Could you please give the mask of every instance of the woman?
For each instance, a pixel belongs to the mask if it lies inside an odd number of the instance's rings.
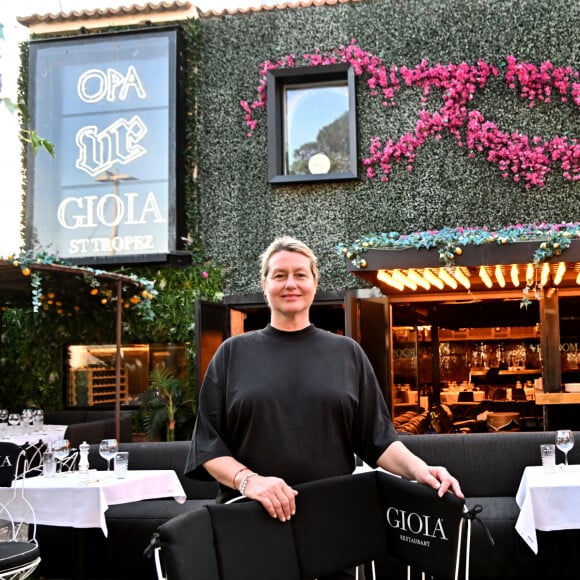
[[[430,466],[408,450],[398,438],[370,363],[358,343],[349,338],[318,329],[310,324],[309,311],[317,289],[319,274],[316,258],[308,246],[290,237],[283,237],[274,241],[262,256],[261,284],[271,312],[271,322],[266,328],[230,338],[220,346],[209,366],[200,392],[199,409],[186,470],[191,477],[213,476],[220,484],[219,501],[225,501],[240,494],[260,502],[271,516],[285,522],[296,513],[294,485],[310,481],[352,473],[356,454],[367,463],[436,488],[441,496],[449,489],[463,498],[459,483],[444,468]]]

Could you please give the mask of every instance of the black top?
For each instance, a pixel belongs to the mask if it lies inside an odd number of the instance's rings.
[[[206,479],[208,475],[202,465],[205,461],[222,456],[232,456],[257,473],[282,477],[290,485],[351,473],[354,468],[354,453],[373,466],[386,448],[398,438],[369,360],[356,341],[310,326],[298,332],[283,332],[268,326],[264,329],[229,338],[221,345],[210,363],[201,389],[197,419],[185,472],[190,477]],[[237,493],[222,486],[219,499],[228,499]]]

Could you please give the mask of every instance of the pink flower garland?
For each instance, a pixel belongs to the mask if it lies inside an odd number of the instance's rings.
[[[559,164],[565,180],[580,181],[580,144],[577,139],[559,135],[547,140],[539,136],[530,137],[517,132],[507,133],[501,130],[478,110],[467,111],[467,106],[473,99],[478,90],[482,90],[490,77],[497,77],[499,73],[497,67],[480,59],[475,66],[466,63],[429,66],[425,59],[413,69],[393,65],[388,69],[379,57],[361,49],[354,41],[324,54],[318,49],[312,54],[303,54],[304,62],[312,67],[338,63],[349,63],[357,76],[368,75],[367,84],[373,97],[382,95],[382,105],[389,108],[396,105],[395,96],[401,89],[401,83],[409,87],[417,86],[423,89],[422,108],[419,112],[414,131],[404,134],[396,141],[390,138],[383,143],[379,137],[371,137],[368,157],[362,160],[368,178],[375,178],[379,172],[381,181],[387,182],[394,162],[405,162],[408,170],[412,171],[417,151],[430,136],[440,140],[445,129],[456,138],[458,146],[469,148],[469,157],[474,157],[476,152],[486,154],[488,161],[499,166],[502,177],[524,182],[526,188],[545,186],[546,178],[554,164]],[[513,91],[519,86],[521,98],[528,100],[531,108],[538,102],[550,103],[555,94],[564,104],[570,101],[580,109],[580,83],[570,81],[579,78],[579,73],[568,67],[556,67],[548,60],[538,67],[534,64],[517,61],[515,57],[507,56],[504,80]],[[251,103],[241,100],[250,137],[257,126],[256,111],[266,107],[266,77],[268,70],[296,66],[295,55],[287,55],[274,63],[267,61],[260,66],[260,79],[257,98]],[[438,111],[431,113],[425,109],[433,89],[440,91],[443,104]]]

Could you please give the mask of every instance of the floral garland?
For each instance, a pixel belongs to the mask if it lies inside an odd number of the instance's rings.
[[[561,255],[563,251],[570,247],[573,239],[580,238],[580,221],[571,223],[551,224],[546,223],[510,225],[493,230],[486,228],[462,227],[402,234],[395,232],[382,233],[363,237],[350,244],[341,243],[337,245],[337,252],[351,262],[358,269],[365,269],[367,264],[363,254],[370,249],[437,249],[442,266],[451,269],[455,267],[455,258],[463,253],[463,248],[471,245],[478,246],[490,243],[502,245],[526,241],[540,241],[539,245],[531,258],[537,272],[540,265],[550,259]],[[528,307],[531,303],[529,291],[533,290],[536,298],[541,290],[536,280],[527,280],[522,296],[520,307]]]
[[[337,245],[337,252],[349,260],[357,268],[366,268],[367,264],[363,256],[368,249],[437,249],[439,253],[439,260],[444,267],[454,267],[456,257],[461,255],[465,246],[478,246],[491,243],[502,245],[526,241],[540,241],[539,245],[532,257],[532,262],[536,267],[553,257],[559,256],[565,249],[569,248],[574,238],[580,238],[580,221],[571,223],[551,224],[546,223],[510,225],[493,230],[486,228],[467,227],[447,228],[403,234],[391,232],[365,236],[349,244],[341,243]]]
[[[480,59],[475,66],[466,63],[429,66],[425,59],[412,70],[404,66],[387,68],[380,57],[363,50],[352,39],[351,44],[323,53],[318,49],[312,54],[303,54],[303,63],[312,67],[340,63],[349,63],[357,76],[366,75],[372,97],[382,96],[382,106],[388,107],[396,106],[395,97],[403,85],[420,87],[423,91],[422,105],[414,130],[403,135],[399,139],[371,137],[369,156],[362,160],[369,180],[381,173],[381,181],[388,182],[393,163],[406,163],[407,169],[411,172],[418,150],[429,137],[441,139],[443,130],[450,131],[459,146],[468,148],[470,158],[477,153],[485,154],[489,162],[498,166],[503,178],[525,183],[526,188],[544,186],[553,165],[559,164],[564,178],[570,181],[580,181],[580,144],[577,138],[555,136],[549,139],[501,130],[478,110],[466,110],[477,91],[485,88],[488,79],[499,75],[498,67]],[[571,102],[580,109],[580,82],[574,82],[580,75],[569,67],[556,67],[548,60],[539,66],[521,61],[510,55],[506,57],[504,79],[510,89],[515,90],[519,87],[520,97],[528,101],[531,108],[538,102],[549,103],[555,94],[564,103]],[[293,55],[286,55],[275,62],[267,61],[259,66],[258,97],[250,103],[241,99],[240,104],[245,113],[245,121],[248,128],[247,136],[251,137],[258,124],[256,113],[265,107],[267,96],[267,74],[269,70],[297,66],[299,60]],[[443,104],[438,111],[430,112],[426,109],[430,94],[435,89],[440,90]]]
[[[42,272],[34,271],[34,265],[47,265],[64,266],[77,271],[85,280],[89,289],[89,294],[98,303],[104,306],[116,300],[116,296],[112,290],[104,284],[102,285],[99,276],[108,274],[112,272],[85,267],[81,268],[61,260],[54,256],[43,253],[36,255],[26,251],[18,256],[11,255],[6,258],[2,258],[21,270],[22,275],[31,279],[31,287],[32,307],[34,312],[54,310],[58,315],[70,317],[81,309],[78,305],[65,305],[62,297],[50,288],[43,288]],[[154,288],[154,282],[143,278],[139,278],[133,274],[122,274],[127,278],[136,281],[139,287],[123,298],[123,308],[137,308],[145,319],[153,319],[152,302],[158,293]],[[2,305],[2,311],[6,311],[10,305]]]

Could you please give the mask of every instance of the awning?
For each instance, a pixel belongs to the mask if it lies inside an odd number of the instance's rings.
[[[573,239],[567,249],[540,262],[534,260],[534,255],[542,242],[537,240],[511,243],[491,243],[461,247],[460,253],[453,256],[452,263],[442,264],[438,249],[390,248],[366,248],[356,255],[356,259],[347,259],[347,270],[378,288],[383,294],[391,296],[424,294],[441,295],[452,293],[505,292],[523,291],[527,287],[534,289],[553,287],[580,291],[580,239]]]

